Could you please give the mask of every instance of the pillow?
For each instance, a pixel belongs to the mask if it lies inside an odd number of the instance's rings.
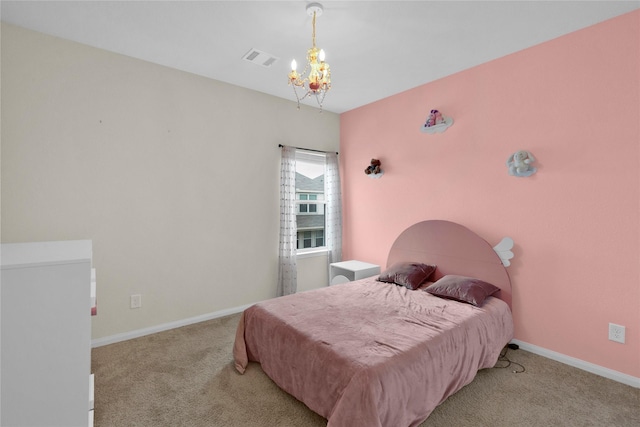
[[[393,265],[382,273],[377,280],[379,281],[391,283],[407,287],[408,289],[415,290],[431,276],[436,269],[436,265],[431,265],[414,262],[400,262]]]
[[[446,275],[431,285],[424,289],[426,292],[439,297],[450,299],[471,304],[475,306],[481,306],[487,297],[494,294],[500,290],[500,288],[476,278],[453,275]]]

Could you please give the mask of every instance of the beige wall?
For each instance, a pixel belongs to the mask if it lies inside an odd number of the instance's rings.
[[[326,254],[323,254],[318,256],[306,257],[300,256],[297,260],[298,275],[297,278],[298,283],[297,292],[301,292],[319,288],[327,285],[329,282],[328,262]]]
[[[298,112],[295,103],[238,87],[15,27],[2,23],[2,93],[1,222],[2,242],[93,239],[98,288],[98,314],[93,320],[93,339],[101,338],[233,308],[275,296],[277,274],[279,143],[333,151],[339,148],[339,115],[303,107]],[[300,288],[306,290],[317,286],[316,278],[326,278],[326,258],[301,261]],[[142,294],[142,309],[129,310],[130,294]]]

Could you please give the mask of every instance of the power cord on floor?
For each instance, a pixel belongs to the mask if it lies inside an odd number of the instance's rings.
[[[511,372],[516,373],[521,373],[525,372],[525,368],[522,364],[515,362],[511,361],[507,356],[509,349],[516,350],[520,347],[516,344],[511,343],[504,347],[499,356],[498,360],[494,368],[508,368],[514,365],[521,369],[515,369]]]

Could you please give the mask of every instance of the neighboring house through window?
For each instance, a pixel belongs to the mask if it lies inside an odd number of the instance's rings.
[[[324,191],[325,155],[321,153],[315,153],[299,150],[296,154],[296,192],[297,214],[297,250],[325,247],[325,202]]]

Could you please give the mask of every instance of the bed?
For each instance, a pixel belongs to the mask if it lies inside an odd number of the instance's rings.
[[[472,381],[478,370],[494,366],[502,349],[513,337],[510,281],[502,260],[486,241],[462,225],[442,220],[430,220],[415,224],[398,235],[389,252],[386,269],[381,275],[261,302],[245,310],[241,315],[233,351],[236,370],[243,374],[250,361],[259,362],[265,373],[281,388],[327,419],[329,427],[415,426],[423,422],[440,403]],[[428,273],[428,278],[417,285],[405,281]],[[469,282],[482,284],[481,288],[466,288]],[[391,277],[391,283],[379,281]],[[485,284],[496,286],[489,291]],[[464,286],[455,288],[461,280]]]

